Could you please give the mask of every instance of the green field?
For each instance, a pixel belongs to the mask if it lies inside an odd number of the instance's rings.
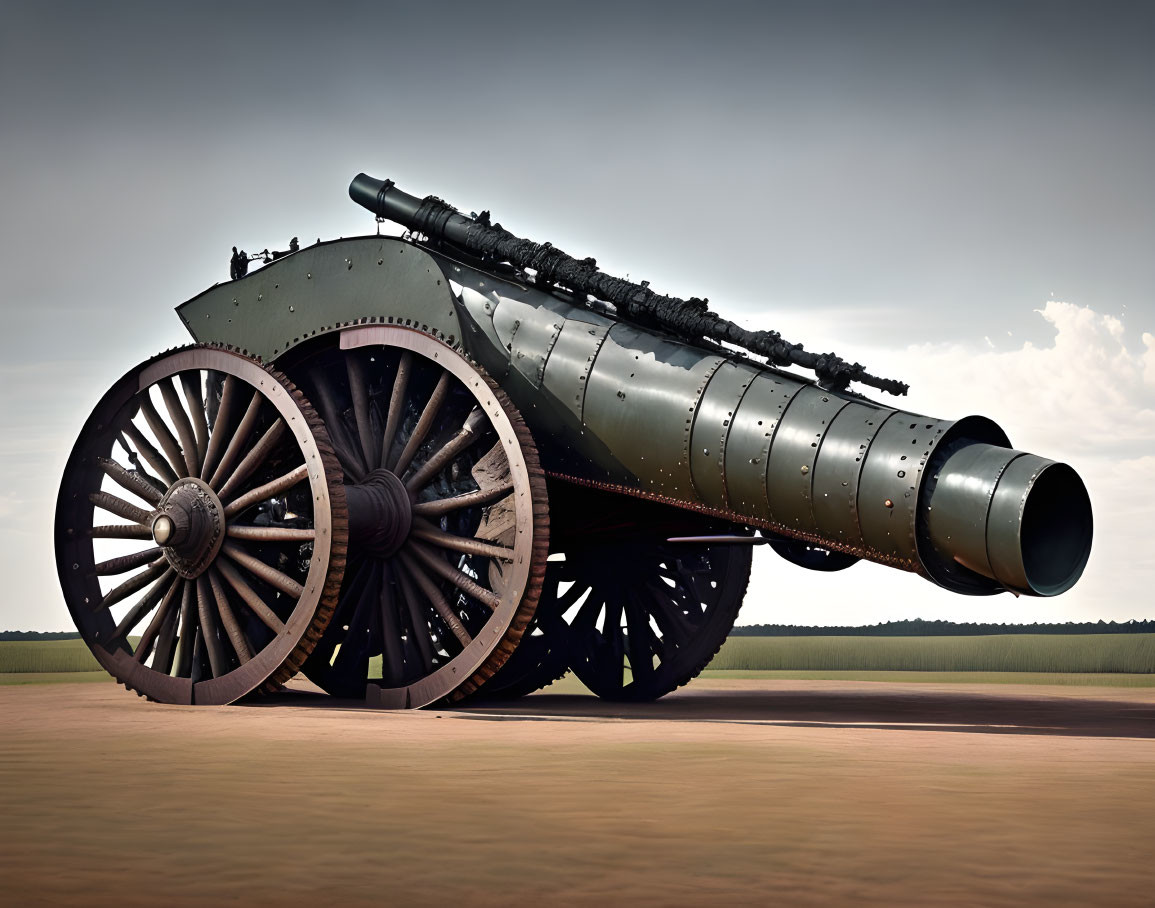
[[[1124,673],[1155,673],[1155,634],[1050,635],[1019,635],[896,637],[730,637],[709,666],[710,670],[747,671],[786,670],[790,671],[945,672]]]
[[[29,641],[0,641],[0,673],[45,673],[102,671],[101,667],[82,639],[69,640]]]

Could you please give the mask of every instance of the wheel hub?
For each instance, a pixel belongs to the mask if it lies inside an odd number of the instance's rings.
[[[205,571],[218,553],[225,538],[224,507],[208,484],[196,478],[185,478],[172,485],[158,504],[150,526],[153,539],[162,548],[167,559],[177,573],[187,579],[193,579]]]
[[[412,521],[412,506],[409,493],[400,479],[390,470],[378,469],[369,473],[361,483],[345,486],[349,513],[350,539],[365,552],[376,557],[388,557],[397,551],[408,538]]]

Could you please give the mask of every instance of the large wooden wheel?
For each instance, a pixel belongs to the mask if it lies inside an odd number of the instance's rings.
[[[308,677],[332,695],[366,698],[386,707],[417,707],[444,699],[454,701],[479,688],[506,660],[518,644],[534,612],[544,576],[548,545],[548,510],[545,483],[532,438],[514,407],[497,387],[452,348],[420,332],[399,327],[370,325],[344,330],[337,344],[320,345],[298,354],[286,368],[317,403],[345,475],[351,522],[350,562],[333,621],[304,668]]]
[[[671,507],[558,483],[551,488],[554,518],[554,546],[533,627],[511,659],[478,696],[508,699],[530,693],[556,680],[569,667],[592,692],[611,700],[644,701],[656,699],[688,682],[705,667],[727,637],[738,614],[749,580],[752,552],[746,544],[670,543],[668,537],[744,533],[743,528],[720,524]]]
[[[340,474],[320,421],[306,400],[287,381],[248,358],[219,348],[194,347],[163,355],[130,371],[104,396],[85,425],[67,463],[58,500],[55,531],[58,571],[67,604],[80,633],[100,663],[122,683],[146,697],[169,703],[224,704],[259,688],[274,689],[298,669],[331,615],[344,568],[347,526]]]

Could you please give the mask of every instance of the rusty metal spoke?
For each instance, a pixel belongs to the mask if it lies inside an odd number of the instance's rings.
[[[175,661],[174,676],[187,678],[191,676],[194,651],[197,633],[197,610],[195,604],[195,581],[185,581],[180,611],[180,620],[179,639]]]
[[[179,444],[154,407],[148,389],[143,389],[137,396],[141,413],[144,417],[166,457],[166,461],[178,478],[189,475],[181,449]]]
[[[167,617],[162,626],[156,641],[155,651],[152,662],[153,670],[166,674],[170,674],[173,666],[174,650],[176,634],[180,619],[180,607],[169,607]],[[189,585],[189,581],[182,581],[174,585],[174,597],[179,592],[183,598],[184,591]]]
[[[414,518],[411,534],[439,547],[465,553],[512,562],[514,555],[514,549],[490,544],[472,538],[460,537],[441,530],[419,518]]]
[[[402,683],[403,673],[403,652],[399,610],[395,598],[392,594],[388,567],[383,564],[380,588],[380,619],[382,635],[382,679],[391,686],[397,686]]]
[[[335,452],[345,472],[356,481],[361,481],[368,470],[361,461],[361,455],[350,439],[327,377],[323,370],[318,368],[312,370],[310,374],[316,393],[316,398],[313,402],[320,411]]]
[[[421,657],[424,673],[432,671],[435,655],[431,644],[429,623],[422,611],[420,599],[407,573],[401,564],[395,562],[396,572],[408,617],[408,622]]]
[[[452,609],[434,581],[428,576],[408,553],[403,550],[398,554],[407,572],[464,649],[473,641],[471,636]]]
[[[411,542],[406,546],[422,563],[463,592],[482,602],[492,610],[497,608],[501,602],[500,596],[482,586],[475,580],[448,563],[441,557],[419,543]]]
[[[433,425],[448,392],[451,375],[443,371],[416,425],[403,450],[392,470],[397,476],[403,476]]]
[[[218,559],[215,566],[226,581],[237,593],[254,614],[268,627],[278,635],[284,631],[284,623],[241,576],[234,565],[225,559]]]
[[[234,399],[239,393],[240,380],[231,375],[226,375],[223,381],[220,400],[216,412],[203,461],[200,478],[207,479],[215,469],[221,455],[225,449],[230,420],[234,405]]]
[[[405,482],[406,487],[411,493],[419,490],[454,458],[477,440],[488,423],[483,410],[476,406],[470,413],[460,430],[440,449],[436,452],[415,472]]]
[[[280,442],[287,427],[284,418],[278,417],[244,458],[232,474],[219,488],[218,496],[224,499],[239,489],[249,477],[271,454]]]
[[[316,539],[316,530],[309,528],[291,528],[285,527],[229,525],[226,531],[226,535],[231,538],[243,540],[263,542],[307,542]]]
[[[217,678],[221,677],[229,671],[227,657],[219,637],[213,611],[213,601],[207,576],[203,574],[196,579],[198,613],[201,636],[208,653],[212,677]]]
[[[252,651],[249,643],[238,623],[229,603],[218,571],[214,568],[210,568],[208,574],[210,586],[227,636],[241,664],[248,662],[252,657]]]
[[[146,565],[162,555],[162,550],[158,547],[151,547],[139,552],[106,560],[95,565],[95,573],[99,576],[106,576],[120,574]]]
[[[203,464],[207,451],[209,436],[209,431],[202,394],[200,372],[184,372],[180,374],[180,380],[191,419],[194,431],[198,461]]]
[[[368,470],[379,460],[374,448],[376,438],[371,429],[369,411],[368,389],[362,361],[356,351],[347,351],[345,355],[346,369],[363,460]]]
[[[296,599],[302,595],[303,588],[297,581],[241,549],[236,543],[226,541],[221,550],[237,564],[245,568],[257,577],[283,593]]]
[[[93,539],[100,538],[133,539],[146,540],[152,538],[151,531],[147,526],[136,524],[120,524],[116,525],[102,525],[94,526],[88,535]]]
[[[176,429],[184,464],[187,471],[186,476],[199,476],[200,466],[196,438],[192,424],[179,399],[179,397],[171,378],[158,383],[162,398],[173,425]]]
[[[183,581],[178,577],[174,577],[172,582],[168,586],[160,603],[134,651],[133,658],[138,662],[143,663],[148,656],[153,644],[161,630],[169,623],[170,613],[174,613],[173,603],[183,587]]]
[[[105,595],[93,611],[100,611],[110,607],[143,588],[171,568],[166,558],[161,556],[149,565],[147,569],[125,581]]]
[[[249,507],[276,496],[308,478],[308,468],[306,464],[302,464],[288,473],[249,491],[225,506],[225,517],[232,517]]]
[[[109,639],[104,641],[106,648],[111,644],[124,638],[142,619],[149,612],[155,607],[170,586],[175,582],[176,576],[174,571],[169,567],[162,571],[157,580],[134,606],[130,608],[117,626]]]
[[[139,525],[145,525],[149,523],[152,512],[140,508],[108,492],[100,491],[88,494],[89,501],[96,507],[131,521]]]
[[[151,505],[156,505],[162,499],[162,493],[138,473],[127,470],[120,464],[113,460],[101,457],[96,459],[97,464],[103,472],[124,489],[134,494]]]
[[[391,392],[379,461],[382,468],[389,469],[391,465],[390,453],[400,424],[412,365],[412,354],[408,349],[401,353]]]
[[[236,431],[229,440],[226,448],[208,483],[214,490],[219,489],[221,483],[232,470],[234,464],[246,446],[250,435],[256,424],[263,400],[263,396],[259,390],[255,390],[244,415]]]
[[[443,499],[426,502],[419,502],[413,506],[413,514],[426,518],[437,517],[457,510],[487,504],[507,494],[513,490],[512,480],[501,484]]]

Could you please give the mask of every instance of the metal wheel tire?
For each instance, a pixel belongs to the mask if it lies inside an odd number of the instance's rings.
[[[171,703],[226,704],[256,690],[273,690],[295,673],[322,633],[335,604],[344,566],[347,526],[340,472],[322,426],[307,400],[285,379],[251,359],[222,348],[196,346],[164,354],[131,370],[105,394],[84,426],[67,463],[57,503],[55,533],[58,572],[66,602],[81,635],[99,662],[125,686],[153,700]]]
[[[421,332],[396,326],[368,325],[343,330],[338,346],[327,340],[297,354],[286,368],[316,401],[345,474],[350,504],[350,561],[334,620],[304,668],[308,677],[333,696],[365,698],[387,708],[418,707],[442,700],[456,701],[482,686],[515,650],[534,613],[545,572],[549,531],[546,487],[533,440],[520,415],[499,388],[453,348]]]

